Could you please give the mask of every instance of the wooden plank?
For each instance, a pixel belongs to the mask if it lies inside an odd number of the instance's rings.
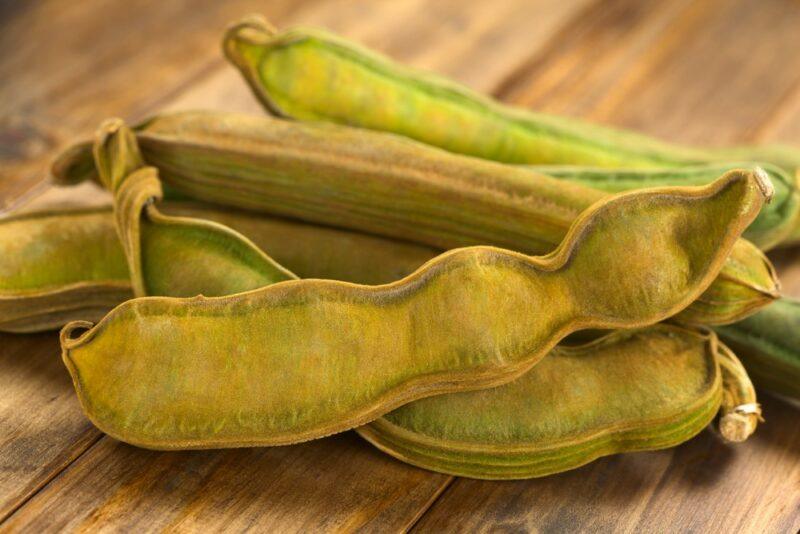
[[[612,0],[605,2],[594,2],[549,42],[548,46],[531,56],[490,91],[504,101],[543,112],[588,117],[604,96],[618,87],[620,78],[652,47],[654,41],[663,33],[664,29],[689,4],[686,0],[670,2]]]
[[[330,530],[399,530],[410,525],[442,488],[448,477],[408,467],[385,456],[352,433],[293,446],[215,451],[161,452],[144,450],[109,439],[102,440],[61,475],[45,490],[2,526],[10,531],[128,530],[145,526],[148,531],[174,530],[185,531],[249,530],[291,532]]]
[[[510,102],[542,111],[580,116],[600,122],[638,129],[665,138],[688,143],[722,144],[749,140],[764,120],[784,105],[800,80],[800,56],[793,52],[800,47],[800,5],[782,0],[705,0],[701,2],[634,2],[627,0],[614,0],[596,4],[555,40],[550,47],[529,61],[526,67],[498,86],[494,93]]]
[[[0,429],[0,520],[8,515],[99,438],[101,434],[83,417],[61,360],[57,337],[52,334],[21,336],[0,333]]]
[[[399,529],[411,524],[449,482],[450,477],[423,472],[380,455],[350,434],[300,446],[227,452],[159,453],[137,450],[104,437],[59,477],[62,466],[47,459],[89,444],[96,435],[90,428],[92,439],[81,441],[75,431],[39,444],[36,436],[21,430],[17,446],[0,449],[0,465],[5,466],[19,456],[23,465],[43,466],[39,478],[31,479],[31,468],[17,470],[10,478],[6,511],[25,503],[3,527],[35,530],[84,527],[132,529],[142,521],[156,521],[160,527],[184,529],[252,525],[283,530],[368,526],[377,529]],[[281,17],[268,13],[280,27],[295,21],[323,25],[422,67],[463,73],[472,83],[493,85],[533,48],[544,43],[582,2],[566,3],[550,0],[462,4],[454,0],[438,4],[435,11],[426,10],[423,1],[358,3],[339,1],[311,3]],[[185,58],[190,65],[211,64],[202,74],[191,78],[191,86],[177,90],[147,84],[147,72],[166,71],[165,77],[183,71],[177,61],[169,66],[126,67],[127,58],[114,67],[116,74],[106,85],[135,78],[139,95],[129,91],[114,104],[100,103],[98,109],[84,109],[64,131],[90,131],[96,121],[110,112],[132,120],[159,107],[206,107],[261,112],[236,72],[223,64],[215,65],[219,35],[208,36],[206,17],[199,26],[208,43],[197,37],[195,50],[187,45]],[[526,40],[530,27],[518,22],[506,27],[500,15],[532,18],[539,11],[548,11],[534,26],[540,34]],[[0,420],[28,400],[0,390]],[[74,398],[64,370],[61,385],[38,389],[32,394],[47,398],[55,393]],[[88,425],[73,400],[64,405],[71,424]],[[51,357],[55,368],[60,368],[55,344],[35,344],[31,348]],[[1,352],[7,353],[29,338],[11,336]],[[148,38],[154,26],[145,24],[138,37]],[[53,419],[47,408],[40,415],[43,426]],[[486,52],[507,50],[501,61]],[[43,491],[31,498],[42,483],[55,477]],[[451,52],[437,55],[436,49],[450,46]],[[35,448],[24,446],[27,441],[42,449],[34,456]],[[44,150],[29,157],[40,160]],[[186,3],[183,8],[194,9],[194,4]],[[449,62],[450,53],[459,59]]]
[[[786,404],[767,397],[764,402],[768,420],[747,444],[726,445],[715,435],[706,430],[693,440],[672,450],[628,454],[604,458],[577,470],[541,479],[501,483],[497,482],[459,479],[449,488],[417,525],[418,532],[468,531],[615,532],[796,532],[800,524],[800,448],[800,428],[790,422],[798,413]],[[754,493],[764,498],[753,499]]]
[[[0,56],[0,100],[4,104],[0,116],[0,205],[34,186],[46,176],[46,165],[60,147],[79,134],[90,134],[99,122],[110,115],[136,120],[156,109],[162,99],[178,93],[211,70],[221,67],[223,62],[219,49],[219,35],[229,21],[264,5],[254,0],[235,0],[227,2],[200,0],[191,3],[150,0],[115,1],[87,0],[76,3],[48,0],[39,2],[7,2],[1,13],[0,49],[7,51]],[[280,23],[292,12],[311,1],[276,0],[270,3],[271,16]]]

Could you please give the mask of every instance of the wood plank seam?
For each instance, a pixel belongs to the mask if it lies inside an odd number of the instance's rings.
[[[431,497],[428,502],[423,505],[417,513],[411,520],[404,530],[407,532],[413,531],[418,522],[427,514],[440,499],[445,494],[458,478],[454,476],[449,476],[441,486],[438,491],[431,495]]]
[[[31,500],[37,496],[40,492],[54,481],[58,477],[62,475],[67,469],[81,458],[90,450],[96,446],[106,435],[95,428],[95,436],[88,440],[86,446],[78,450],[76,454],[62,465],[60,469],[55,469],[45,478],[5,512],[0,518],[0,526],[10,519]]]

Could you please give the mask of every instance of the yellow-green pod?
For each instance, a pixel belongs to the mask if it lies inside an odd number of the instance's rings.
[[[216,296],[227,295],[258,288],[280,281],[295,279],[295,275],[277,263],[245,236],[223,225],[201,219],[173,217],[162,214],[152,202],[162,197],[161,185],[154,168],[145,166],[133,134],[120,120],[109,120],[102,125],[98,132],[94,147],[95,164],[102,182],[115,195],[114,210],[117,231],[128,265],[131,285],[134,295],[194,296],[199,295]]]
[[[435,471],[474,478],[511,479],[539,477],[573,469],[605,455],[673,447],[695,436],[721,411],[720,429],[725,437],[739,442],[754,431],[759,409],[746,374],[726,372],[736,362],[733,354],[719,346],[715,335],[662,325],[631,331],[618,331],[579,347],[558,346],[531,371],[509,384],[485,390],[437,396],[410,403],[361,428],[357,432],[384,452],[406,462]],[[743,411],[752,412],[752,416],[740,415]],[[745,425],[737,418],[747,417]],[[744,398],[739,392],[750,391]]]
[[[780,296],[776,273],[770,261],[754,244],[740,239],[733,248],[724,268],[715,281],[692,305],[676,316],[676,320],[687,324],[702,325],[724,325],[734,323],[743,319],[770,305]],[[773,284],[765,283],[771,279]]]
[[[397,133],[455,152],[510,163],[586,165],[609,167],[660,167],[730,160],[764,161],[778,165],[791,172],[800,167],[800,150],[787,146],[737,147],[711,150],[682,147],[630,132],[596,125],[579,120],[536,113],[502,104],[443,78],[399,65],[388,58],[319,29],[296,28],[278,32],[260,16],[250,16],[228,28],[223,41],[223,50],[230,61],[240,70],[255,94],[268,110],[278,115],[308,120],[323,120]]]
[[[548,256],[534,257],[492,247],[470,247],[449,251],[433,259],[407,277],[390,284],[370,286],[327,280],[293,280],[226,297],[185,299],[161,297],[134,298],[117,307],[96,325],[83,321],[67,324],[61,332],[62,354],[85,412],[100,429],[123,441],[152,448],[175,449],[289,444],[358,427],[408,402],[433,395],[497,386],[523,375],[565,336],[580,329],[640,327],[671,317],[698,297],[716,276],[742,231],[756,216],[770,188],[761,173],[732,172],[706,188],[666,188],[623,194],[593,206],[578,218],[559,247]]]
[[[63,213],[54,212],[24,215],[0,221],[0,330],[15,332],[32,332],[60,327],[68,321],[78,319],[99,320],[109,309],[132,296],[126,262],[115,231],[113,218],[109,209],[81,209]]]

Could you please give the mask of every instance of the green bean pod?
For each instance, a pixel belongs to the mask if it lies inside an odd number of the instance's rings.
[[[720,409],[722,435],[740,442],[756,428],[759,409],[747,375],[736,371],[735,356],[718,344],[716,336],[662,324],[639,330],[617,331],[582,346],[558,346],[531,371],[509,384],[490,389],[437,396],[410,403],[357,430],[359,434],[381,450],[401,460],[434,471],[475,478],[510,479],[540,477],[576,468],[603,456],[624,452],[660,449],[678,445],[700,432]]]
[[[716,328],[718,335],[738,353],[757,386],[786,395],[795,399],[800,399],[800,301],[787,297],[783,297],[754,315],[738,323]]]
[[[715,149],[695,149],[667,143],[643,135],[568,118],[541,114],[505,105],[437,76],[404,67],[383,56],[321,30],[300,28],[278,32],[261,17],[251,16],[228,28],[223,41],[223,50],[230,61],[239,69],[256,96],[269,111],[278,116],[314,121],[327,121],[400,134],[454,152],[507,163],[557,165],[575,165],[618,168],[652,168],[677,167],[719,161],[763,161],[780,167],[791,174],[791,209],[784,213],[779,230],[768,236],[763,246],[769,246],[800,232],[796,173],[800,167],[800,149],[783,146],[738,147]],[[756,230],[747,238],[756,239]]]
[[[327,124],[315,124],[219,112],[183,112],[153,117],[135,130],[146,163],[158,168],[161,179],[173,190],[193,198],[321,224],[410,241],[442,249],[478,245],[500,246],[528,254],[546,254],[556,247],[577,215],[609,194],[521,168],[450,153],[394,135]],[[687,310],[681,321],[704,324],[722,324],[738,320],[777,298],[777,282],[769,262],[753,244],[743,241],[734,248],[735,258],[725,265],[718,281]],[[64,152],[52,168],[58,182],[74,183],[92,176],[91,167],[82,162],[92,151],[84,143]]]
[[[492,247],[471,247],[453,250],[434,258],[412,274],[388,285],[367,286],[327,280],[292,280],[225,297],[185,299],[162,297],[134,298],[113,309],[97,326],[83,320],[67,324],[61,332],[62,353],[85,413],[102,430],[116,438],[144,447],[174,449],[289,444],[358,427],[408,402],[433,395],[497,386],[523,375],[567,334],[581,329],[640,327],[670,317],[694,301],[714,279],[742,231],[756,216],[771,188],[764,173],[734,171],[703,188],[665,188],[619,195],[593,206],[576,219],[559,248],[547,256],[535,257]]]

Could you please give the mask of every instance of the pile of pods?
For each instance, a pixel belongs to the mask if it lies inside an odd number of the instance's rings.
[[[17,212],[0,219],[0,330],[25,333],[60,328],[63,357],[85,413],[99,429],[120,440],[151,449],[178,449],[286,445],[353,429],[379,449],[403,461],[432,470],[477,478],[528,478],[569,470],[607,454],[670,447],[688,440],[714,421],[723,439],[740,442],[754,432],[762,415],[748,373],[759,387],[800,398],[800,303],[779,295],[778,280],[763,250],[800,241],[799,150],[774,146],[707,149],[680,147],[635,134],[507,107],[446,80],[396,65],[391,60],[319,30],[295,29],[279,32],[252,15],[227,30],[222,48],[269,113],[261,116],[205,111],[160,114],[132,128],[115,118],[101,124],[93,141],[75,144],[59,156],[51,169],[55,183],[72,192],[68,203]],[[109,191],[114,205],[81,205],[89,196],[81,182],[95,182]]]

